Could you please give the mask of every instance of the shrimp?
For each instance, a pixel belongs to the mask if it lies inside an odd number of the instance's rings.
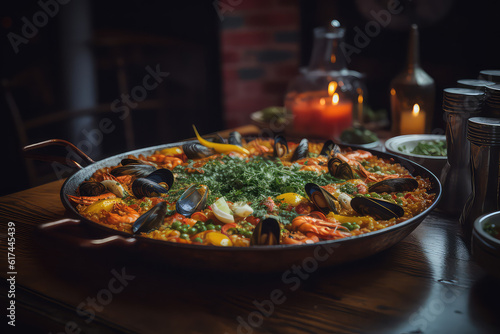
[[[96,196],[79,196],[67,195],[69,200],[73,202],[78,204],[89,205],[100,200],[105,199],[116,198],[117,196],[110,192],[109,192]]]
[[[348,229],[340,224],[337,220],[333,219],[321,219],[319,215],[315,215],[315,217],[308,215],[310,216],[299,216],[293,219],[291,227],[293,231],[300,231],[306,236],[310,238],[314,236],[318,237],[318,238],[330,240],[335,239],[346,237],[351,235]]]
[[[109,212],[105,213],[105,217],[104,222],[110,224],[114,225],[127,224],[131,224],[137,220],[140,216],[138,212],[125,204],[121,203],[115,203],[113,209],[114,212]]]

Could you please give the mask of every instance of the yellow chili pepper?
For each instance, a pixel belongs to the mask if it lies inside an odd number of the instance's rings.
[[[197,138],[201,144],[207,147],[212,148],[218,153],[222,153],[235,152],[247,155],[251,154],[250,153],[250,152],[244,148],[236,145],[217,143],[210,142],[202,138],[199,134],[195,126],[193,124],[193,128],[195,132]]]

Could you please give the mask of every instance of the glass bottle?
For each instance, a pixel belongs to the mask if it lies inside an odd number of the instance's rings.
[[[413,24],[411,27],[408,49],[406,68],[401,72],[391,81],[390,88],[391,114],[391,120],[392,124],[391,129],[393,135],[425,133],[430,131],[433,116],[435,96],[435,84],[433,79],[420,67],[419,50],[419,35],[417,25]]]
[[[468,244],[470,244],[473,225],[476,218],[484,214],[500,210],[500,119],[496,118],[478,117],[473,117],[468,120],[468,126],[467,137],[470,142],[470,153],[472,177],[472,191],[460,217],[460,222],[465,239]]]
[[[293,133],[314,137],[338,139],[342,131],[355,123],[361,123],[363,103],[366,93],[362,74],[348,69],[346,59],[340,47],[345,33],[344,29],[337,20],[333,20],[327,30],[321,27],[314,29],[314,43],[311,58],[309,64],[306,68],[301,69],[300,73],[289,85],[285,99],[285,106],[288,112],[293,115]]]

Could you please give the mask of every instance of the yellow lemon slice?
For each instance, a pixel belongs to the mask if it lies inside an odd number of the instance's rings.
[[[233,244],[229,238],[225,235],[219,232],[210,232],[206,234],[205,239],[209,244],[217,246],[232,246]]]
[[[233,223],[234,219],[233,214],[223,196],[217,200],[217,201],[212,204],[212,210],[217,219],[224,223]]]
[[[114,198],[110,199],[106,199],[100,200],[90,205],[85,211],[86,213],[90,213],[91,214],[100,212],[104,210],[108,212],[112,210],[115,203],[123,203],[123,200],[120,198]]]
[[[275,197],[279,200],[281,200],[286,203],[295,207],[296,206],[303,202],[308,201],[304,197],[296,193],[285,193]]]

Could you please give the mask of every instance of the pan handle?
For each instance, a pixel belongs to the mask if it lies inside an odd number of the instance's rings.
[[[73,158],[80,158],[86,166],[95,163],[92,159],[73,144],[65,140],[59,139],[52,139],[25,146],[23,149],[24,157],[44,161],[57,162],[82,169],[81,161],[80,163]],[[43,149],[51,146],[62,146],[66,148],[66,152],[57,154],[51,153],[43,153]]]
[[[116,235],[100,239],[88,239],[70,234],[62,231],[66,227],[71,227],[80,226],[81,220],[65,218],[57,221],[45,223],[38,226],[39,231],[47,235],[60,239],[69,244],[78,246],[82,248],[93,249],[117,246],[123,246],[128,247],[132,246],[136,243],[137,239],[133,238],[126,238],[120,235]]]

